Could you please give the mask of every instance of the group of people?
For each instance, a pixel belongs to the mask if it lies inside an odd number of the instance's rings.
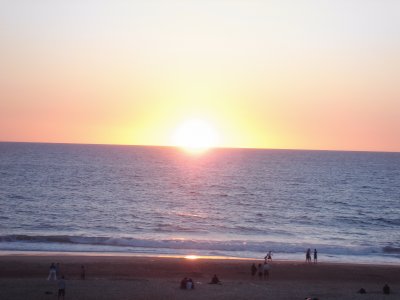
[[[66,286],[65,279],[64,275],[61,274],[60,265],[59,263],[53,264],[55,263],[51,263],[49,270],[49,274],[47,280],[57,280],[58,292],[58,300],[60,299],[64,299],[65,297],[65,292]],[[86,276],[85,266],[81,264],[80,277],[84,281]]]
[[[389,285],[386,283],[383,287],[382,290],[384,295],[385,294],[390,294],[391,291]],[[362,288],[357,292],[361,294],[365,294],[367,293],[365,289],[363,288]]]
[[[264,263],[263,264],[259,263],[257,267],[254,262],[251,267],[251,274],[253,277],[258,273],[259,280],[260,279],[269,279],[270,264],[269,265],[268,261],[264,261]]]
[[[49,274],[47,280],[57,280],[58,292],[58,300],[60,299],[64,299],[65,297],[65,292],[66,286],[65,279],[64,275],[61,275],[60,269],[60,265],[58,262],[57,264],[51,263],[49,270]]]
[[[51,263],[47,280],[57,280],[58,290],[58,300],[65,299],[65,291],[66,287],[65,278],[60,272],[60,265],[58,262],[57,264]],[[254,262],[251,266],[251,274],[253,278],[257,274],[260,279],[269,279],[270,267],[271,269],[270,263],[272,260],[272,251],[269,251],[264,258],[264,264],[259,263],[257,267]],[[195,288],[194,282],[192,278],[185,277],[181,280],[180,287],[181,289],[190,290]],[[222,284],[222,283],[215,273],[209,284]],[[306,262],[311,263],[311,250],[309,247],[306,252]],[[383,288],[383,294],[390,294],[390,287],[386,283]],[[85,268],[82,264],[81,269],[80,277],[83,281],[85,278]],[[314,259],[314,263],[318,262],[317,261],[317,257],[318,253],[315,248],[313,253]],[[359,293],[364,294],[367,292],[363,288],[359,290]],[[315,298],[306,298],[307,300],[310,299],[314,300]]]
[[[311,250],[309,247],[306,252],[306,262],[311,263]],[[318,253],[316,249],[314,249],[313,254],[313,262],[316,263],[317,263],[318,257]]]
[[[183,289],[187,290],[194,289],[194,283],[192,279],[187,277],[186,277],[182,279],[180,284],[180,288]],[[209,283],[210,284],[217,284],[221,285],[222,283],[219,279],[215,273],[214,275]]]
[[[308,248],[306,252],[306,262],[312,263],[311,262],[311,257],[312,253],[311,252],[311,248]],[[264,263],[271,261],[272,261],[272,251],[268,251],[268,252],[264,258]],[[313,254],[313,262],[316,263],[317,263],[318,259],[318,253],[316,249],[314,249]]]
[[[268,251],[264,258],[264,262],[262,265],[261,263],[257,265],[253,263],[251,267],[251,273],[254,277],[257,273],[259,277],[260,278],[269,279],[271,265],[268,263],[272,261],[272,251]],[[311,263],[312,261],[312,253],[310,248],[308,248],[306,252],[306,262]],[[318,253],[316,249],[314,249],[313,254],[313,262],[317,264],[318,258]]]
[[[186,290],[194,289],[194,283],[192,279],[193,278],[188,278],[186,277],[182,279],[180,284],[180,288],[183,289],[188,289]]]
[[[268,251],[264,258],[264,263],[259,263],[258,266],[254,263],[251,266],[251,274],[254,278],[257,274],[260,280],[261,279],[268,280],[270,276],[270,272],[271,266],[270,262],[272,261],[272,251]],[[306,262],[312,263],[311,262],[311,250],[309,247],[306,252]],[[185,277],[181,282],[181,288],[184,289],[189,289],[187,286],[188,279]],[[210,283],[211,284],[221,284],[221,283],[216,275],[215,274]],[[316,249],[314,249],[313,254],[313,259],[314,263],[317,263],[318,257],[318,253]],[[190,283],[191,288],[194,288],[194,284]]]
[[[269,279],[270,271],[271,267],[270,263],[272,260],[272,251],[269,251],[264,258],[264,262],[263,264],[259,263],[257,267],[255,263],[254,262],[251,266],[251,274],[253,278],[257,273],[259,278],[260,279]]]

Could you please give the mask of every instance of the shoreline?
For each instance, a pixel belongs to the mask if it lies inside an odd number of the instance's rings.
[[[223,260],[248,261],[254,261],[263,260],[262,255],[260,258],[244,257],[235,256],[209,255],[185,254],[166,254],[144,253],[136,252],[138,253],[126,252],[114,252],[78,251],[58,251],[28,250],[24,251],[18,250],[0,250],[0,257],[5,256],[88,256],[111,257],[126,257],[149,258],[186,258],[194,257],[198,259]],[[340,260],[341,256],[339,255],[334,257],[334,260],[332,255],[320,256],[319,259],[319,263],[331,264],[358,265],[385,266],[400,266],[400,260],[396,262],[392,260],[388,260],[382,259],[382,256],[378,256],[374,257],[370,256],[362,256],[363,259],[358,258],[350,262],[346,260]],[[305,260],[297,259],[298,255],[291,255],[296,257],[296,258],[276,258],[276,252],[274,256],[274,261],[298,263],[305,262]],[[376,262],[372,263],[367,259],[378,258]],[[354,257],[349,255],[343,257]]]
[[[358,264],[321,262],[308,264],[303,261],[288,261],[272,260],[269,280],[251,276],[250,267],[252,263],[262,263],[264,259],[256,260],[202,258],[194,259],[179,257],[166,257],[118,255],[85,255],[74,253],[64,253],[8,254],[0,253],[0,298],[13,300],[32,299],[55,299],[57,288],[56,282],[46,280],[51,262],[60,263],[61,274],[65,275],[67,284],[67,299],[89,299],[188,299],[276,299],[289,300],[313,297],[326,300],[341,299],[380,299],[385,296],[381,293],[383,284],[388,283],[392,290],[391,299],[400,299],[400,265],[392,265]],[[193,278],[196,288],[192,291],[179,290],[179,281],[185,277]],[[222,283],[221,287],[208,284],[213,274],[217,274]],[[86,280],[80,280],[80,266],[85,265]],[[366,289],[367,294],[363,295],[356,293],[361,288]],[[45,296],[45,292],[53,293]]]

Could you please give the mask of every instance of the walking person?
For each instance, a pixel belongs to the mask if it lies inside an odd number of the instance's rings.
[[[317,263],[317,258],[318,254],[316,249],[314,249],[314,255],[313,253],[314,263]]]

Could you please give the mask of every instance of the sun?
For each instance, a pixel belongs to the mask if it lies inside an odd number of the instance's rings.
[[[208,123],[202,120],[196,119],[191,119],[193,120],[188,120],[180,125],[176,130],[174,134],[172,139],[173,145],[180,147],[188,151],[193,152],[201,152],[217,145],[218,135],[214,128]]]

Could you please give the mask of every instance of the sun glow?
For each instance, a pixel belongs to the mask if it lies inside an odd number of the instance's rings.
[[[199,256],[195,255],[187,255],[184,257],[185,259],[194,260],[199,259]]]
[[[193,152],[201,152],[213,147],[217,146],[218,136],[215,130],[211,125],[206,122],[201,120],[193,119],[185,122],[178,127],[175,132],[172,139],[173,145],[180,147],[188,151]]]

